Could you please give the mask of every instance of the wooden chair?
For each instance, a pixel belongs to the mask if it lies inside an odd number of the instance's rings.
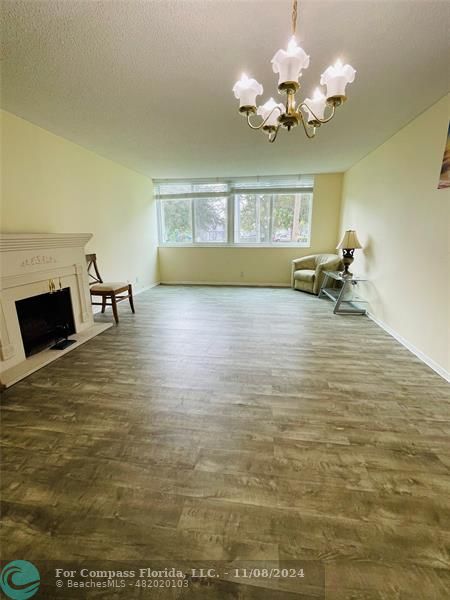
[[[128,299],[133,313],[135,313],[132,291],[132,285],[124,282],[103,282],[97,266],[96,254],[88,254],[86,257],[88,272],[90,279],[89,283],[92,305],[99,305],[102,307],[101,312],[104,313],[106,306],[111,306],[116,324],[118,324],[119,320],[117,308],[117,302]],[[102,301],[97,303],[92,300],[96,297],[100,297]],[[117,295],[125,292],[127,295]]]

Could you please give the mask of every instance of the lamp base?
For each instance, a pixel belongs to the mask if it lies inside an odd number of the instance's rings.
[[[246,105],[245,106],[241,106],[239,109],[239,113],[244,116],[247,116],[251,114],[256,114],[256,106]]]
[[[347,99],[345,95],[335,95],[337,96],[332,96],[328,98],[327,99],[327,103],[332,106],[337,107],[341,106],[346,100]]]
[[[287,81],[280,83],[278,86],[278,90],[280,94],[285,93],[289,93],[294,94],[299,90],[300,86],[300,84],[296,81]]]
[[[297,126],[299,122],[299,118],[298,118],[297,114],[291,114],[283,113],[278,117],[278,121],[281,125],[283,127],[289,130],[293,127]]]
[[[343,256],[342,260],[344,265],[344,269],[341,274],[342,277],[352,277],[353,274],[348,270],[350,266],[354,260],[354,249],[343,249]]]
[[[267,133],[268,134],[274,134],[277,129],[277,127],[272,125],[264,125],[262,128],[263,132]]]

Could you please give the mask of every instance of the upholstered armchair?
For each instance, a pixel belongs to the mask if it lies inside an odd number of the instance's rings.
[[[335,254],[318,254],[303,257],[292,261],[291,285],[293,289],[300,290],[318,295],[324,276],[324,271],[334,271],[342,269],[342,262],[340,257]]]

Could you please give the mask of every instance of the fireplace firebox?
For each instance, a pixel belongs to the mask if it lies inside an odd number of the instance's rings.
[[[51,293],[46,293],[16,301],[16,309],[26,357],[30,356],[55,344],[58,349],[63,349],[65,342],[57,342],[61,340],[67,340],[68,336],[75,333],[75,326],[70,291],[68,287]]]

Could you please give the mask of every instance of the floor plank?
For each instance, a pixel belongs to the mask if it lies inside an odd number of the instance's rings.
[[[325,568],[326,599],[444,599],[450,575],[450,479],[450,389],[447,383],[366,318],[334,316],[328,301],[285,289],[160,286],[136,297],[136,316],[120,306],[120,324],[7,390],[2,396],[2,526],[8,557],[35,560],[184,561],[218,561],[229,566],[245,561],[316,561]],[[154,590],[152,597],[137,591],[127,597],[288,600],[325,597],[320,582],[304,587],[295,581],[239,580],[224,575],[206,586],[196,580],[186,592]],[[106,597],[97,591],[77,598]],[[111,319],[109,313],[96,316],[99,323]]]

